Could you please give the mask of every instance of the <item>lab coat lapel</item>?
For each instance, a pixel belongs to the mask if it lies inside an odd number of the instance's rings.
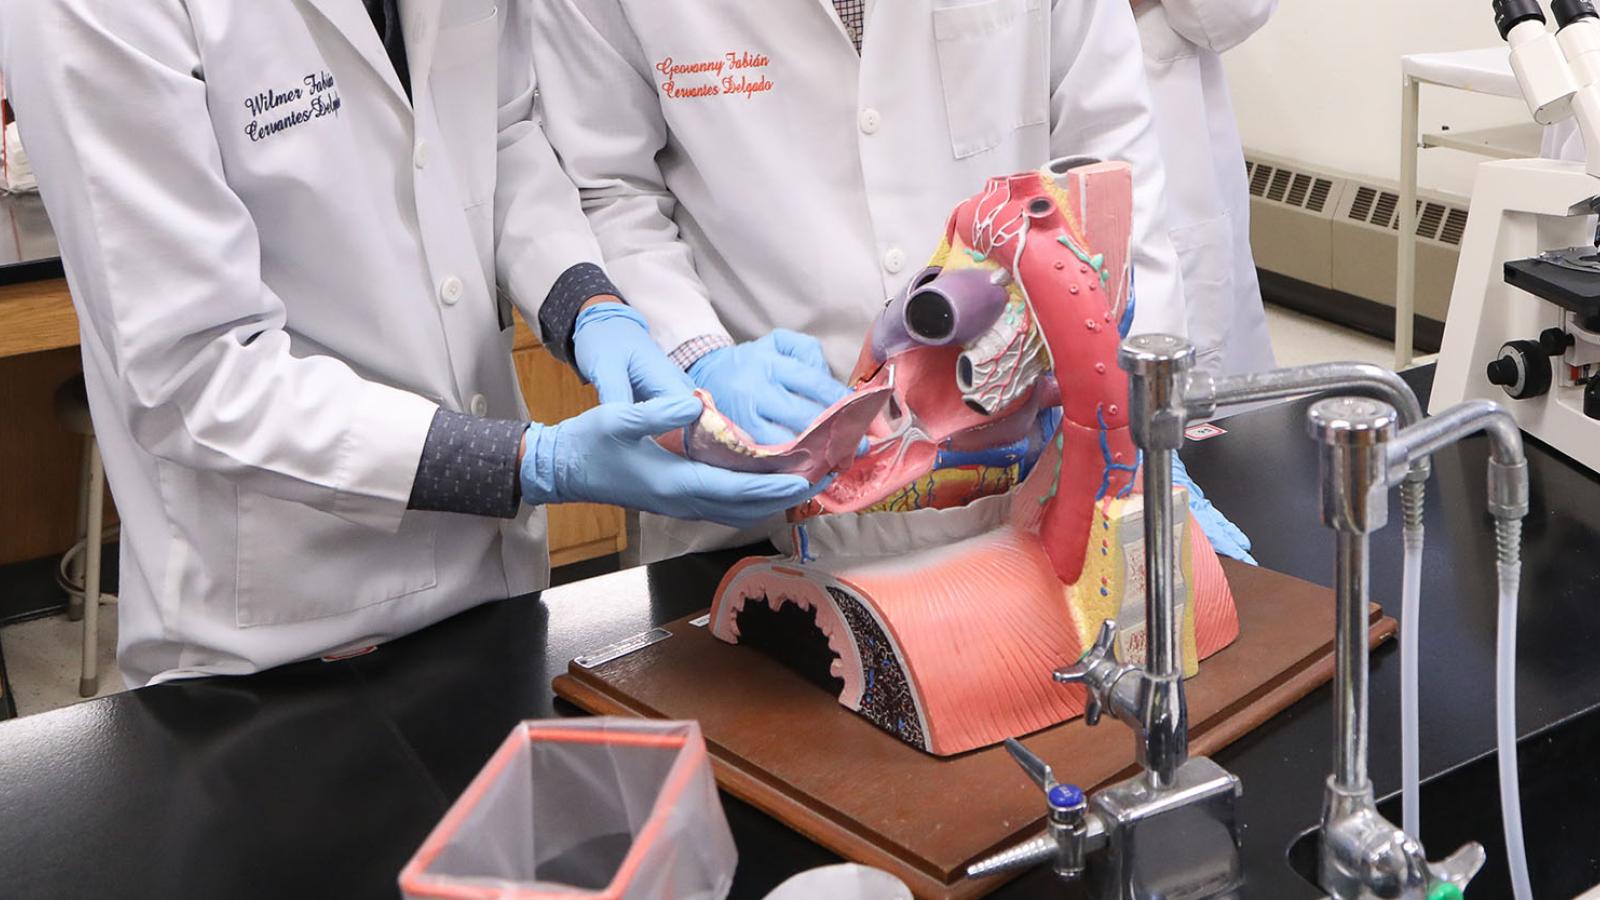
[[[833,0],[813,0],[822,9],[823,13],[832,23],[836,32],[854,56],[855,48],[852,40],[841,20]]]
[[[303,0],[312,7],[371,65],[377,70],[398,101],[409,105],[409,101],[375,27],[363,4],[349,0]],[[406,35],[409,42],[410,32],[407,28]]]
[[[399,5],[414,93],[428,84],[436,47],[443,0],[400,0]]]

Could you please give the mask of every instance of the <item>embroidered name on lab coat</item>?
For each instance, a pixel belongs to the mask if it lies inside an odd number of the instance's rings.
[[[715,59],[680,61],[670,56],[664,58],[654,67],[664,79],[660,84],[662,96],[672,99],[688,99],[725,96],[742,96],[747,99],[773,90],[773,82],[768,76],[769,56],[748,51],[730,51]]]
[[[336,87],[335,79],[328,71],[322,71],[305,75],[300,85],[286,89],[270,88],[246,99],[243,104],[252,118],[244,127],[245,134],[253,142],[260,142],[295,127],[329,115],[337,116],[342,108],[342,101]]]

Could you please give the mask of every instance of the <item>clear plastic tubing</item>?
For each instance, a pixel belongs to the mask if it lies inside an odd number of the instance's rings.
[[[1524,845],[1517,757],[1516,694],[1515,689],[1518,599],[1521,568],[1520,552],[1521,520],[1497,519],[1496,523],[1499,602],[1497,637],[1496,691],[1497,697],[1497,750],[1502,811],[1507,855],[1515,900],[1533,900]]]
[[[1520,520],[1505,519],[1496,521],[1498,601],[1496,673],[1497,759],[1507,857],[1515,900],[1533,900],[1523,834],[1517,754],[1516,699],[1515,687],[1521,526]],[[1402,490],[1402,506],[1405,518],[1402,600],[1401,665],[1402,691],[1402,810],[1404,832],[1420,840],[1419,779],[1419,715],[1418,682],[1420,591],[1423,544],[1423,485],[1406,483]]]
[[[1404,544],[1400,650],[1401,680],[1402,825],[1406,833],[1420,840],[1419,687],[1420,586],[1424,539],[1423,524],[1424,485],[1419,482],[1407,482],[1402,485],[1403,537]]]

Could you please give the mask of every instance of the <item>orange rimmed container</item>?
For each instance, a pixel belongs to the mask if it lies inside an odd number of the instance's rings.
[[[719,900],[728,894],[737,858],[698,723],[598,718],[524,722],[519,724],[427,838],[399,876],[401,891],[408,900],[571,900],[575,898]]]

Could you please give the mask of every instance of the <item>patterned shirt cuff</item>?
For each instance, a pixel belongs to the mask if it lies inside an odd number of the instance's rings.
[[[572,341],[577,318],[584,304],[596,296],[614,295],[620,298],[620,292],[600,267],[590,263],[580,263],[569,268],[557,279],[541,307],[538,315],[539,323],[546,348],[560,360],[570,363],[574,355]]]
[[[521,506],[518,455],[527,422],[481,418],[440,408],[436,413],[424,444],[408,507],[415,510],[459,513],[500,518],[515,518]]]
[[[696,362],[713,351],[734,345],[734,341],[726,335],[701,335],[682,343],[669,354],[669,358],[682,369],[686,371]]]

